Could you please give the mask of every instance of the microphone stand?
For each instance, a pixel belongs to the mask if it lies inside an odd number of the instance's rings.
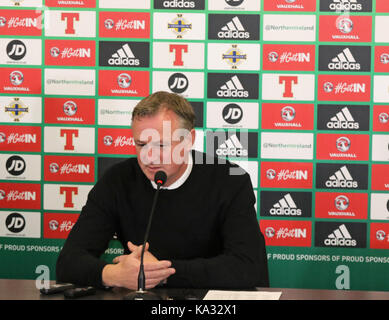
[[[122,298],[125,300],[163,300],[160,296],[152,292],[145,290],[145,283],[144,264],[143,259],[144,261],[144,256],[145,246],[149,235],[151,224],[152,218],[154,213],[159,192],[160,188],[162,184],[159,180],[157,183],[157,189],[154,195],[152,207],[147,227],[143,244],[141,253],[140,262],[140,268],[138,276],[138,291],[132,292]]]

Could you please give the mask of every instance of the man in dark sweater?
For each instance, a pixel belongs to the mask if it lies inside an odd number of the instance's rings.
[[[150,289],[162,283],[169,287],[242,289],[269,285],[266,252],[264,238],[260,231],[254,207],[255,199],[249,175],[227,161],[221,161],[191,150],[195,136],[193,110],[188,102],[178,95],[164,92],[157,92],[142,100],[133,111],[132,129],[138,158],[130,158],[111,167],[90,191],[87,201],[58,258],[57,265],[57,281],[100,287],[115,286],[136,289],[141,249],[156,186],[153,181],[156,171],[163,170],[167,175],[167,180],[159,195],[156,211],[153,218],[149,239],[145,254],[145,266],[146,288]],[[115,258],[112,265],[100,258],[115,233],[125,249],[125,254]]]

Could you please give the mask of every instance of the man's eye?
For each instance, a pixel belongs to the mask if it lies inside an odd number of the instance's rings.
[[[141,148],[145,146],[147,144],[141,143],[136,143],[137,148],[138,147],[142,147]]]

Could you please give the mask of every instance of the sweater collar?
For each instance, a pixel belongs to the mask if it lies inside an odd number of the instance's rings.
[[[190,151],[188,154],[188,162],[187,167],[185,171],[180,178],[175,181],[174,183],[167,187],[161,187],[161,189],[171,190],[179,188],[181,186],[182,186],[189,176],[192,170],[193,165],[193,161],[192,154]],[[150,180],[151,183],[154,189],[157,189],[157,186],[155,182]]]

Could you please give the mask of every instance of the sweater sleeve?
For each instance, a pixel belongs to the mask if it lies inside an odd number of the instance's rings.
[[[236,186],[236,194],[225,210],[224,215],[224,220],[221,227],[221,235],[223,243],[223,252],[219,255],[209,258],[198,258],[190,260],[172,260],[172,265],[176,269],[176,273],[168,278],[167,285],[171,287],[205,288],[236,289],[252,288],[258,286],[265,287],[269,286],[266,250],[264,238],[259,227],[254,206],[255,202],[255,197],[250,179],[247,173],[246,173],[241,184]]]
[[[115,225],[112,213],[114,209],[114,201],[110,192],[111,189],[104,179],[93,187],[88,195],[87,201],[81,212],[79,217],[72,229],[58,257],[56,267],[57,282],[68,282],[79,285],[86,286],[102,287],[102,271],[107,262],[99,258],[108,247],[109,242],[112,238],[115,231]]]

